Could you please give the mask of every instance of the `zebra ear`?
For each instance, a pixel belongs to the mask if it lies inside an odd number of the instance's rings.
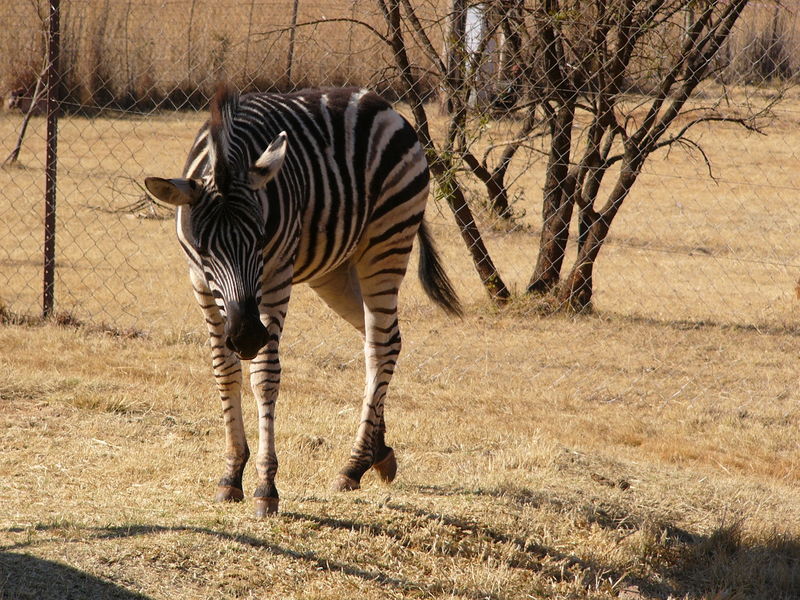
[[[284,130],[275,139],[253,165],[249,171],[249,185],[251,189],[256,190],[263,188],[268,182],[276,176],[282,165],[286,154],[287,146],[287,135]]]
[[[165,179],[157,177],[147,177],[144,182],[147,189],[154,197],[162,202],[173,206],[190,205],[196,201],[200,196],[201,192],[201,185],[196,180],[190,179]]]

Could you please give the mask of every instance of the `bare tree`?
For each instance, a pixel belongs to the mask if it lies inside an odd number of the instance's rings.
[[[467,111],[463,53],[466,0],[453,0],[453,10],[450,15],[449,36],[451,40],[448,53],[453,58],[445,63],[436,53],[430,40],[417,18],[409,0],[377,0],[389,28],[388,38],[400,77],[405,84],[420,137],[428,155],[430,167],[441,192],[452,212],[479,276],[490,297],[497,303],[504,303],[510,295],[483,242],[479,229],[464,195],[457,173],[457,145],[463,145]],[[421,92],[417,75],[409,60],[404,37],[400,1],[407,10],[406,17],[415,31],[421,36],[424,46],[443,73],[443,79],[450,105],[448,110],[453,114],[445,141],[441,145],[437,145],[430,134],[424,100]]]
[[[757,113],[745,117],[725,115],[715,103],[687,105],[699,85],[713,74],[714,60],[749,0],[714,1],[674,0],[614,0],[574,1],[545,0],[535,15],[539,40],[543,41],[543,63],[548,73],[548,101],[553,121],[543,212],[545,217],[538,260],[527,289],[531,292],[553,292],[562,304],[581,311],[591,305],[593,267],[616,215],[636,182],[646,160],[655,151],[678,143],[696,150],[705,157],[701,147],[689,137],[692,128],[703,122],[732,121],[755,130]],[[576,260],[563,281],[559,278],[571,216],[576,207],[578,223],[578,250]],[[581,147],[569,144],[578,111],[589,115],[589,122]],[[681,13],[692,5],[699,10],[688,31],[680,31]],[[601,184],[605,178],[613,178],[607,196],[600,198]],[[656,50],[661,59],[657,65],[642,59],[653,56]],[[692,117],[676,128],[678,115],[688,114]],[[558,19],[564,10],[572,11],[572,19]],[[637,87],[635,98],[630,92]]]
[[[521,147],[544,140],[546,167],[542,190],[542,230],[527,293],[551,295],[562,306],[581,311],[591,305],[593,268],[615,218],[637,180],[646,160],[656,151],[676,144],[707,157],[690,133],[700,123],[729,121],[757,131],[757,119],[766,113],[728,114],[720,103],[693,98],[699,85],[715,75],[721,64],[716,58],[749,0],[496,0],[480,3],[487,18],[476,46],[467,48],[464,39],[465,14],[471,5],[464,0],[451,0],[449,13],[423,25],[411,0],[378,0],[385,16],[397,69],[407,86],[414,116],[430,157],[433,172],[454,214],[484,284],[494,300],[502,301],[509,295],[483,244],[463,192],[465,172],[484,184],[487,204],[501,218],[513,219],[506,176]],[[416,91],[416,73],[425,69],[409,62],[404,35],[410,35],[427,58],[426,69],[438,70],[449,120],[446,139],[438,144],[429,135],[423,99]],[[493,142],[480,158],[475,149],[488,146],[475,123],[497,116],[498,108],[512,112],[517,133],[504,142]],[[502,53],[489,102],[471,102],[488,84],[480,62],[496,59],[497,47]],[[562,277],[571,222],[577,220],[577,257]],[[430,23],[448,24],[442,57],[433,43]]]

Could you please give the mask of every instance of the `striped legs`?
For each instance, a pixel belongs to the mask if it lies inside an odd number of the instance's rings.
[[[278,353],[278,346],[284,324],[291,286],[283,284],[263,292],[261,302],[262,319],[269,333],[268,343],[250,363],[250,381],[257,404],[259,419],[259,440],[256,462],[258,481],[254,494],[256,515],[260,517],[278,510],[278,495],[274,481],[278,466],[274,440],[274,410],[278,392],[281,368]],[[243,500],[242,475],[250,454],[245,434],[241,408],[241,394],[242,374],[240,361],[225,343],[225,320],[206,285],[203,276],[189,271],[195,295],[205,315],[212,351],[212,366],[222,405],[225,428],[225,469],[217,488],[216,501],[239,501]],[[278,274],[276,281],[291,281],[291,267],[286,269],[285,278]]]
[[[245,435],[241,407],[241,387],[242,377],[240,361],[225,345],[224,333],[225,321],[205,283],[204,277],[190,270],[190,278],[195,296],[204,313],[209,334],[213,372],[222,405],[225,430],[225,469],[218,485],[215,500],[220,501],[239,501],[243,499],[242,478],[244,469],[250,454]]]
[[[292,265],[290,264],[267,280],[279,283],[262,291],[260,307],[263,322],[268,332],[268,342],[250,363],[250,382],[257,405],[258,415],[259,441],[256,462],[258,480],[254,495],[255,513],[258,518],[278,511],[279,498],[275,482],[278,465],[274,435],[275,404],[277,400],[281,373],[281,366],[278,352],[280,339],[284,325],[291,289]]]
[[[399,268],[375,271],[364,276],[357,274],[355,267],[348,263],[319,281],[310,283],[316,292],[339,314],[361,331],[364,337],[366,376],[365,390],[360,421],[350,459],[332,484],[333,489],[339,491],[358,489],[361,477],[370,467],[374,467],[384,481],[393,481],[396,471],[396,463],[392,449],[385,445],[384,401],[401,346],[401,341],[397,317],[397,292],[405,267],[405,262]]]
[[[371,467],[375,467],[379,475],[386,481],[392,481],[396,472],[396,463],[393,450],[385,445],[384,401],[401,347],[401,340],[395,308],[388,312],[383,312],[386,308],[376,308],[365,298],[365,321],[366,325],[365,348],[366,383],[359,424],[350,458],[333,485],[334,489],[344,491],[358,488],[361,477]]]

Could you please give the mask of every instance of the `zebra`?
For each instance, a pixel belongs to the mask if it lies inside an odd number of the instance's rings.
[[[279,494],[274,483],[278,465],[274,440],[274,412],[281,375],[279,345],[293,285],[307,282],[328,306],[360,332],[364,343],[366,383],[359,425],[349,458],[331,485],[334,491],[358,490],[363,474],[371,467],[386,483],[395,479],[397,463],[393,449],[385,443],[384,401],[401,347],[397,310],[398,290],[406,271],[415,236],[419,242],[419,276],[425,293],[449,315],[463,315],[460,301],[442,266],[423,217],[429,189],[429,172],[425,154],[413,127],[378,94],[357,87],[305,90],[288,94],[256,93],[241,95],[229,85],[220,85],[210,104],[210,116],[196,136],[180,179],[145,178],[146,189],[157,199],[176,208],[176,233],[187,259],[193,293],[204,314],[210,341],[213,372],[222,405],[225,429],[225,468],[216,490],[216,501],[242,501],[242,476],[250,454],[241,413],[242,360],[250,360],[250,382],[258,407],[259,436],[256,462],[255,513],[259,518],[278,511]]]

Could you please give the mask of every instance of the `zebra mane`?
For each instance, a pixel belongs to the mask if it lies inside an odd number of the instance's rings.
[[[210,141],[209,149],[215,184],[217,188],[223,195],[227,194],[232,177],[231,158],[231,152],[233,120],[239,106],[239,93],[226,83],[220,83],[211,102],[210,109],[211,115],[209,123]]]

